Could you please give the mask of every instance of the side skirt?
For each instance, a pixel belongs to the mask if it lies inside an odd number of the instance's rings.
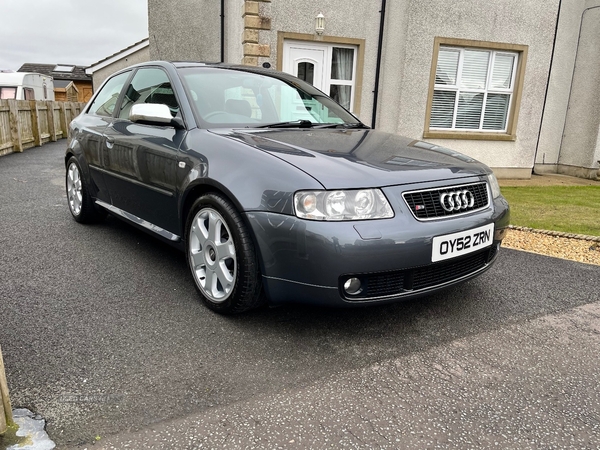
[[[172,242],[181,242],[181,237],[157,226],[128,212],[107,203],[100,200],[96,200],[95,203],[99,206],[105,209],[111,213],[117,215],[142,227]]]

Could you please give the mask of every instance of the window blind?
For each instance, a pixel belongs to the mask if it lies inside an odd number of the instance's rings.
[[[514,74],[519,54],[492,50],[440,46],[438,54],[429,125],[431,129],[471,131],[505,131],[507,126],[514,81]]]

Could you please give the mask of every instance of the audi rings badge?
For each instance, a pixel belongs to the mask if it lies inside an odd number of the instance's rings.
[[[475,200],[473,193],[467,189],[459,191],[454,191],[442,193],[440,196],[440,203],[443,209],[448,212],[459,211],[461,210],[464,211],[474,206]]]

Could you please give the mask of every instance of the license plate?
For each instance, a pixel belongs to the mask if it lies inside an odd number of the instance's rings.
[[[492,245],[493,241],[494,227],[493,223],[481,227],[451,234],[435,237],[433,239],[432,262],[440,261],[453,258],[483,249]]]

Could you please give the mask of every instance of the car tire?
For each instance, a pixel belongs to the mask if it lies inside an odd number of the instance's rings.
[[[188,265],[198,291],[205,305],[213,311],[224,314],[235,314],[259,307],[264,303],[261,278],[257,256],[252,239],[241,216],[233,205],[222,196],[214,193],[208,193],[198,198],[191,208],[186,225],[186,253]]]
[[[105,210],[97,206],[90,195],[89,190],[82,176],[81,168],[76,158],[73,156],[67,161],[66,178],[66,190],[69,209],[74,219],[80,223],[94,223],[103,220],[107,214]]]

